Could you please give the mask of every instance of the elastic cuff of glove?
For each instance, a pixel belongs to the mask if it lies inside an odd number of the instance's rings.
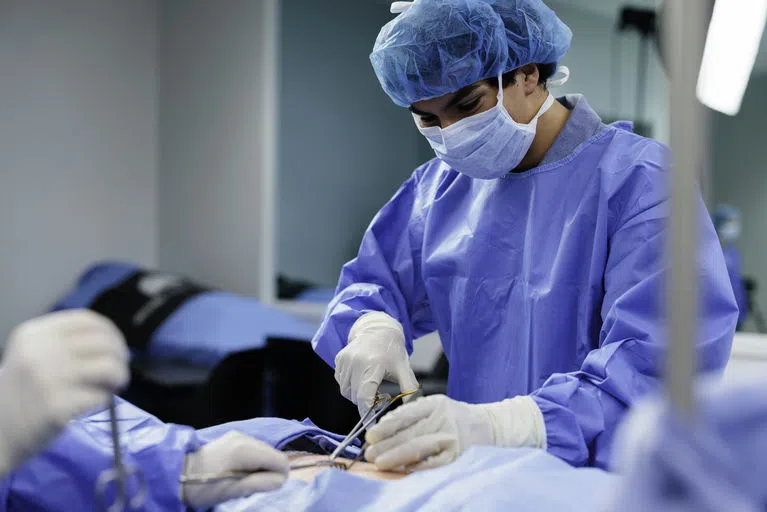
[[[504,447],[529,447],[545,449],[547,445],[545,424],[542,413],[533,399],[528,396],[518,396],[504,401],[483,405],[490,418],[494,436],[494,445]]]
[[[349,333],[348,342],[351,343],[363,332],[371,330],[383,330],[390,329],[394,331],[404,338],[404,331],[401,323],[386,313],[380,312],[371,312],[363,315],[355,321]]]

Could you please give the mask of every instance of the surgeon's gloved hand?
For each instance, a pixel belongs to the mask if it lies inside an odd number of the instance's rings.
[[[289,460],[285,454],[260,441],[241,433],[232,431],[187,456],[185,464],[185,475],[192,477],[198,475],[218,474],[233,471],[242,471],[250,474],[238,479],[224,479],[219,481],[206,483],[184,483],[181,489],[181,499],[188,507],[206,509],[228,500],[248,496],[255,493],[277,489],[285,483],[289,472]]]
[[[542,414],[531,397],[521,396],[490,404],[469,404],[451,399],[444,395],[435,395],[416,400],[397,409],[383,417],[377,425],[367,431],[366,440],[370,445],[365,454],[367,459],[375,464],[379,469],[409,472],[436,467],[452,462],[461,453],[471,445],[494,445],[504,447],[525,447],[546,448],[546,432]]]
[[[21,324],[10,335],[0,369],[0,475],[4,474],[39,450],[73,418],[107,404],[110,396],[126,385],[129,379],[129,353],[123,336],[109,320],[91,311],[78,310],[53,313]]]
[[[396,320],[383,312],[374,312],[363,315],[356,321],[350,332],[347,346],[335,356],[335,377],[340,387],[341,394],[358,406],[361,417],[373,406],[376,393],[382,381],[397,382],[402,393],[418,389],[418,382],[410,366],[402,325]]]

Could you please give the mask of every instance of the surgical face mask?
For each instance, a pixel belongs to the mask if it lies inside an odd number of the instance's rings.
[[[490,180],[502,177],[517,167],[527,153],[534,139],[538,120],[553,104],[554,98],[550,93],[534,118],[527,124],[518,123],[512,119],[503,104],[502,76],[499,76],[499,90],[495,107],[462,120],[444,129],[437,127],[418,127],[419,131],[426,137],[437,156],[455,170],[476,179]]]
[[[726,243],[734,243],[739,238],[741,231],[741,224],[737,221],[727,221],[720,227],[719,231],[719,235],[722,241]]]

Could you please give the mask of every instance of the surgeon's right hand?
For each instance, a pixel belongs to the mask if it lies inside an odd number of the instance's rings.
[[[399,322],[387,314],[380,312],[374,312],[363,315],[356,321],[350,332],[347,346],[335,356],[335,377],[340,387],[341,394],[358,406],[360,416],[364,415],[372,406],[380,384],[384,380],[397,383],[401,392],[411,391],[418,388],[418,382],[410,366],[403,329]]]
[[[53,313],[21,324],[10,335],[0,367],[0,475],[4,475],[39,450],[64,427],[69,420],[99,407],[107,405],[110,396],[126,385],[129,379],[129,353],[122,334],[108,319],[90,311],[78,310]]]

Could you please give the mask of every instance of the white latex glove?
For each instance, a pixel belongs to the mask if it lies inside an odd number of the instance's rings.
[[[335,356],[335,378],[339,384],[342,395],[357,405],[361,417],[372,407],[376,393],[383,380],[398,383],[401,392],[411,391],[418,388],[418,382],[410,366],[409,359],[406,349],[404,333],[401,324],[396,320],[383,312],[374,312],[363,315],[356,321],[350,332],[347,346]]]
[[[452,462],[461,453],[471,445],[494,445],[504,447],[525,447],[546,448],[546,432],[542,414],[531,397],[521,396],[490,404],[469,404],[451,399],[444,395],[435,395],[416,400],[397,409],[383,417],[377,425],[367,431],[366,440],[370,445],[366,452],[366,458],[382,470],[392,470],[409,472],[436,467]]]
[[[181,498],[184,503],[192,508],[207,509],[225,501],[279,488],[285,483],[289,470],[289,460],[285,454],[260,441],[238,432],[233,431],[204,446],[196,452],[187,455],[185,466],[185,475],[190,476],[196,475],[217,474],[230,471],[253,471],[253,474],[237,479],[229,479],[206,483],[185,483],[181,489]]]
[[[91,311],[79,310],[54,313],[21,324],[10,335],[0,369],[0,474],[5,474],[18,464],[38,451],[72,419],[91,410],[107,405],[111,394],[125,386],[129,379],[129,353],[122,335],[109,320]]]

